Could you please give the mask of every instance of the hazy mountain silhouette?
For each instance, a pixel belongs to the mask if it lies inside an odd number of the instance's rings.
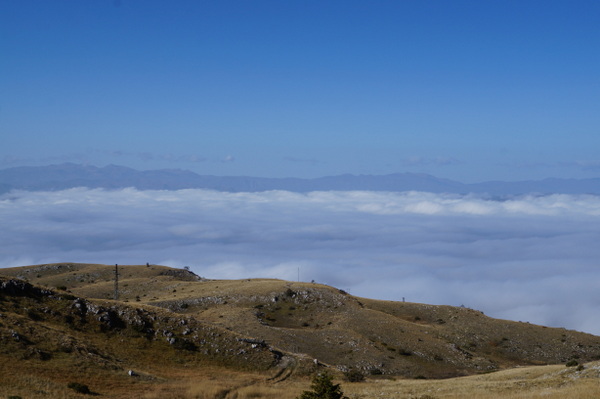
[[[142,190],[156,189],[161,190],[173,190],[194,188],[233,192],[252,192],[274,190],[285,190],[295,192],[324,191],[335,190],[343,191],[358,190],[385,191],[399,192],[404,191],[421,191],[437,193],[454,193],[459,194],[476,193],[496,196],[526,194],[530,193],[541,194],[561,193],[570,194],[600,194],[600,178],[586,179],[565,179],[551,178],[542,180],[509,182],[497,181],[469,184],[435,177],[427,174],[399,173],[384,175],[354,175],[348,174],[310,179],[294,178],[267,178],[243,176],[222,176],[200,175],[190,171],[175,169],[167,169],[140,171],[122,166],[110,165],[103,167],[65,163],[56,165],[27,167],[16,167],[0,170],[0,193],[5,193],[13,189],[33,191],[48,190],[59,190],[78,187],[114,189],[133,187]]]

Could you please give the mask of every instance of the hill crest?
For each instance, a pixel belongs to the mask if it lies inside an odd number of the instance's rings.
[[[270,353],[260,362],[267,368],[277,364],[283,355],[297,364],[315,359],[320,365],[341,371],[356,370],[369,375],[385,374],[412,377],[438,378],[474,374],[527,365],[563,363],[574,358],[584,361],[600,359],[600,337],[573,331],[489,318],[478,311],[466,308],[374,300],[355,297],[335,288],[319,284],[260,279],[230,280],[211,280],[197,276],[187,270],[155,265],[119,266],[120,301],[109,300],[114,294],[114,266],[70,263],[62,263],[0,269],[4,286],[17,278],[25,280],[44,292],[44,301],[71,296],[73,301],[81,301],[96,319],[107,318],[108,328],[103,331],[102,321],[90,321],[84,325],[97,325],[90,334],[122,335],[124,331],[132,331],[154,342],[179,342],[194,357],[214,362],[215,356],[204,357],[196,350],[210,340],[186,333],[186,323],[209,327],[228,339],[223,353],[236,353],[241,349],[240,342],[262,348]],[[146,312],[159,313],[178,326],[171,336],[154,327],[151,332],[144,330]],[[81,316],[76,302],[72,302],[72,308],[62,318],[46,318],[39,310],[34,311],[46,323],[54,323],[59,330],[73,328],[63,321],[67,315],[78,321]],[[245,367],[243,358],[230,358],[230,366]],[[110,310],[119,317],[111,322]],[[5,289],[2,295],[16,297]],[[124,328],[110,328],[111,323]]]

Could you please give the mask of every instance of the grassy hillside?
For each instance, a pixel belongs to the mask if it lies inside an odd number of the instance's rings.
[[[563,364],[556,370],[563,370],[565,361],[576,359],[581,363],[600,359],[600,338],[584,333],[489,318],[477,311],[463,308],[363,299],[324,285],[260,279],[240,280],[206,280],[186,270],[150,265],[119,267],[119,301],[111,300],[114,295],[114,266],[62,263],[5,269],[0,271],[0,312],[0,374],[3,378],[0,396],[44,397],[50,391],[54,397],[80,397],[67,387],[69,382],[83,381],[95,392],[112,397],[221,397],[243,397],[245,390],[255,392],[250,397],[282,397],[281,389],[298,394],[310,373],[325,369],[338,373],[350,370],[359,371],[371,379],[370,383],[347,386],[356,398],[368,398],[371,386],[399,391],[390,378],[415,379],[426,379],[478,374],[520,366],[550,364]],[[138,377],[127,376],[127,370],[136,370]]]
[[[9,384],[18,392],[26,391],[25,397],[32,397],[31,389],[43,396],[48,392],[58,392],[65,396],[68,383],[83,381],[95,392],[145,392],[148,386],[175,376],[183,371],[219,369],[264,371],[275,368],[282,360],[282,354],[265,345],[252,345],[243,337],[214,325],[158,308],[138,306],[134,307],[113,301],[83,299],[64,292],[50,290],[12,279],[0,278],[0,374],[4,388]],[[138,376],[132,379],[128,374],[133,369]]]

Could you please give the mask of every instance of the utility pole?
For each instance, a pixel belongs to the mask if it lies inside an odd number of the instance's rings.
[[[115,264],[115,275],[114,294],[114,300],[118,300],[119,296],[118,289],[118,264]]]

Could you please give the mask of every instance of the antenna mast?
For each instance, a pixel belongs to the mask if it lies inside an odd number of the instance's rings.
[[[114,294],[114,300],[118,300],[119,296],[118,289],[118,264],[115,264],[115,275]]]

